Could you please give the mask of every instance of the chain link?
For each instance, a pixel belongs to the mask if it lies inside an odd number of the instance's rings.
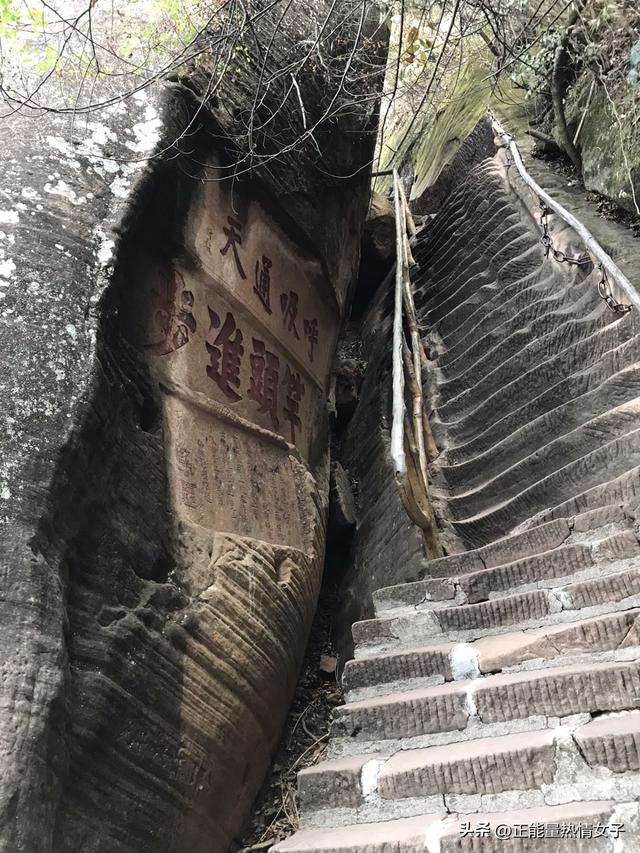
[[[576,257],[567,256],[566,253],[554,247],[552,238],[548,228],[548,208],[543,200],[539,199],[541,214],[540,218],[542,230],[541,242],[545,250],[545,258],[551,254],[554,259],[560,263],[564,262],[575,265],[584,265],[592,263],[591,256],[587,255]],[[631,312],[631,306],[617,302],[613,296],[609,280],[604,266],[599,264],[601,275],[598,285],[598,293],[612,311],[621,314]]]
[[[503,142],[499,144],[496,141],[496,148],[504,151],[505,155],[505,168],[508,169],[513,165],[513,160],[511,155],[510,146],[507,141],[503,141]]]
[[[552,238],[548,229],[548,215],[549,211],[544,201],[539,198],[539,203],[541,211],[541,224],[543,231],[541,242],[545,250],[545,257],[548,257],[550,253],[556,261],[562,263],[568,263],[574,265],[586,265],[592,263],[591,257],[587,254],[578,257],[568,256],[565,252],[554,247]]]
[[[592,257],[588,253],[577,257],[569,256],[563,251],[555,247],[548,226],[548,216],[549,210],[546,203],[534,190],[540,209],[540,224],[542,229],[541,242],[544,248],[545,258],[551,256],[558,262],[581,266],[586,265],[593,265]],[[627,305],[619,302],[614,298],[606,270],[602,262],[599,266],[601,276],[598,285],[598,292],[600,296],[610,309],[619,314],[625,314],[631,311],[633,305]],[[506,169],[510,168],[514,162],[511,155],[511,143],[513,139],[505,130],[498,134],[502,141],[501,145],[496,141],[496,148],[505,149]],[[497,123],[494,115],[489,108],[488,112],[493,125]],[[529,178],[528,184],[535,186],[534,182]],[[518,171],[525,173],[518,165]]]
[[[599,268],[602,275],[598,284],[598,292],[600,296],[605,302],[610,309],[616,313],[624,314],[631,311],[632,306],[623,304],[616,301],[612,294],[609,280],[604,266],[600,263]]]

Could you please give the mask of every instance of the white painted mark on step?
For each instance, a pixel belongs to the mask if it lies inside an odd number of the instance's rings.
[[[364,800],[368,802],[376,798],[378,789],[378,778],[381,766],[381,762],[375,759],[366,762],[363,766],[361,772],[361,787]]]
[[[639,815],[638,804],[634,802],[622,803],[617,805],[609,820],[607,825],[609,838],[613,840],[612,853],[631,853],[635,848],[637,837],[636,832]]]
[[[454,646],[449,653],[449,658],[452,675],[454,680],[460,680],[475,679],[481,676],[479,665],[479,653],[470,644],[462,643]]]
[[[436,821],[429,826],[425,832],[424,847],[426,853],[441,853],[442,849],[441,844],[441,839],[448,831],[452,824],[456,823],[458,819],[457,816],[451,815],[443,820]]]
[[[470,717],[476,717],[478,712],[474,697],[474,686],[472,683],[467,689],[465,695],[464,709]]]

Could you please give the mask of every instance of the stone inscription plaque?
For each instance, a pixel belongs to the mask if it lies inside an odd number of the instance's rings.
[[[145,348],[155,373],[182,386],[223,404],[235,413],[267,430],[279,434],[298,448],[303,456],[307,455],[313,431],[321,414],[325,394],[303,365],[299,364],[267,327],[258,324],[247,309],[205,275],[192,275],[175,268],[156,269],[150,278],[151,316],[146,333]]]
[[[325,385],[330,367],[339,323],[338,309],[319,262],[301,251],[255,200],[237,210],[222,181],[210,180],[204,184],[191,216],[189,232],[192,236],[193,246],[206,274],[243,304],[262,329],[266,328],[299,367],[305,370],[321,387]]]
[[[270,213],[253,197],[235,197],[229,181],[205,180],[194,197],[185,228],[182,259],[165,260],[141,269],[143,309],[142,343],[151,371],[169,391],[165,407],[173,494],[180,518],[206,528],[303,549],[303,526],[290,453],[264,432],[283,437],[306,462],[325,423],[326,388],[339,324],[339,308],[320,264],[299,235],[293,239],[297,229],[273,206]]]
[[[167,396],[165,412],[168,439],[170,480],[178,515],[189,522],[213,530],[243,535],[275,544],[284,544],[304,550],[304,540],[294,474],[287,451],[253,436],[248,431],[226,424],[195,406],[174,396]]]

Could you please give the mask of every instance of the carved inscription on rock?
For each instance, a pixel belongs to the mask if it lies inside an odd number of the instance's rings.
[[[212,179],[204,185],[192,216],[189,230],[192,235],[194,253],[198,256],[203,269],[217,284],[245,306],[247,314],[268,330],[295,363],[306,371],[322,386],[326,383],[338,330],[339,314],[335,299],[319,263],[296,246],[255,200],[235,211],[232,201],[221,182]]]
[[[144,310],[143,345],[151,371],[164,387],[172,486],[178,514],[192,524],[302,549],[303,530],[290,453],[271,433],[285,439],[308,463],[326,422],[326,387],[338,329],[339,310],[320,263],[301,238],[293,239],[296,228],[279,212],[273,207],[270,214],[257,200],[232,198],[228,185],[213,180],[205,183],[195,197],[185,229],[185,245],[176,258],[142,270]]]
[[[273,543],[304,549],[304,541],[300,507],[294,485],[295,479],[287,451],[270,443],[258,440],[247,431],[222,422],[196,406],[170,395],[166,400],[165,410],[170,456],[170,479],[178,514],[187,521],[211,529],[250,537]]]
[[[244,307],[225,297],[224,292],[202,274],[196,276],[174,269],[157,271],[150,277],[149,290],[150,313],[145,344],[152,369],[160,376],[222,404],[243,418],[283,437],[306,456],[313,433],[321,418],[324,396],[323,390],[309,373],[265,327],[261,327]]]

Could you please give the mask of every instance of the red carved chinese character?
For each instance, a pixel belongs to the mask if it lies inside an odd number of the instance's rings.
[[[196,321],[192,311],[194,303],[194,296],[192,291],[186,289],[184,280],[181,274],[174,270],[170,274],[162,273],[162,285],[159,290],[151,289],[151,308],[156,340],[149,344],[145,344],[145,349],[156,355],[165,355],[175,351],[189,342],[189,333],[196,332]],[[180,306],[176,308],[176,293],[180,286]]]
[[[299,335],[295,325],[298,309],[298,294],[290,290],[288,294],[281,294],[280,301],[281,309],[283,316],[283,322],[287,327],[288,331],[292,331],[298,341]]]
[[[279,360],[277,356],[266,349],[264,342],[254,338],[253,343],[254,352],[250,356],[251,372],[250,385],[247,396],[259,404],[259,412],[268,414],[275,429],[279,428],[279,421],[277,415],[277,388],[278,382]]]
[[[311,362],[313,361],[314,349],[315,345],[317,345],[319,339],[318,326],[318,322],[315,318],[311,320],[304,319],[304,334],[309,343],[309,357]]]
[[[232,248],[237,269],[242,279],[246,279],[247,277],[242,266],[238,252],[237,246],[242,244],[242,238],[240,231],[242,224],[237,220],[228,215],[227,220],[230,227],[223,227],[223,231],[227,238],[227,242],[224,247],[220,249],[220,253],[225,256],[230,248]]]
[[[222,327],[213,344],[205,343],[210,356],[211,363],[206,369],[208,376],[213,379],[224,394],[235,403],[243,398],[231,386],[240,387],[240,377],[241,359],[244,353],[242,332],[236,325],[233,315],[228,311]],[[220,327],[220,317],[209,307],[210,326],[209,330]]]
[[[253,289],[268,314],[272,313],[270,306],[270,269],[272,266],[272,262],[267,256],[262,256],[262,266],[260,266],[260,261],[256,261],[256,268],[255,275],[256,283]]]
[[[285,374],[284,383],[286,386],[286,404],[284,408],[284,415],[291,425],[291,443],[295,445],[295,428],[302,425],[298,414],[300,402],[305,392],[305,388],[299,373],[291,371],[288,365]]]

